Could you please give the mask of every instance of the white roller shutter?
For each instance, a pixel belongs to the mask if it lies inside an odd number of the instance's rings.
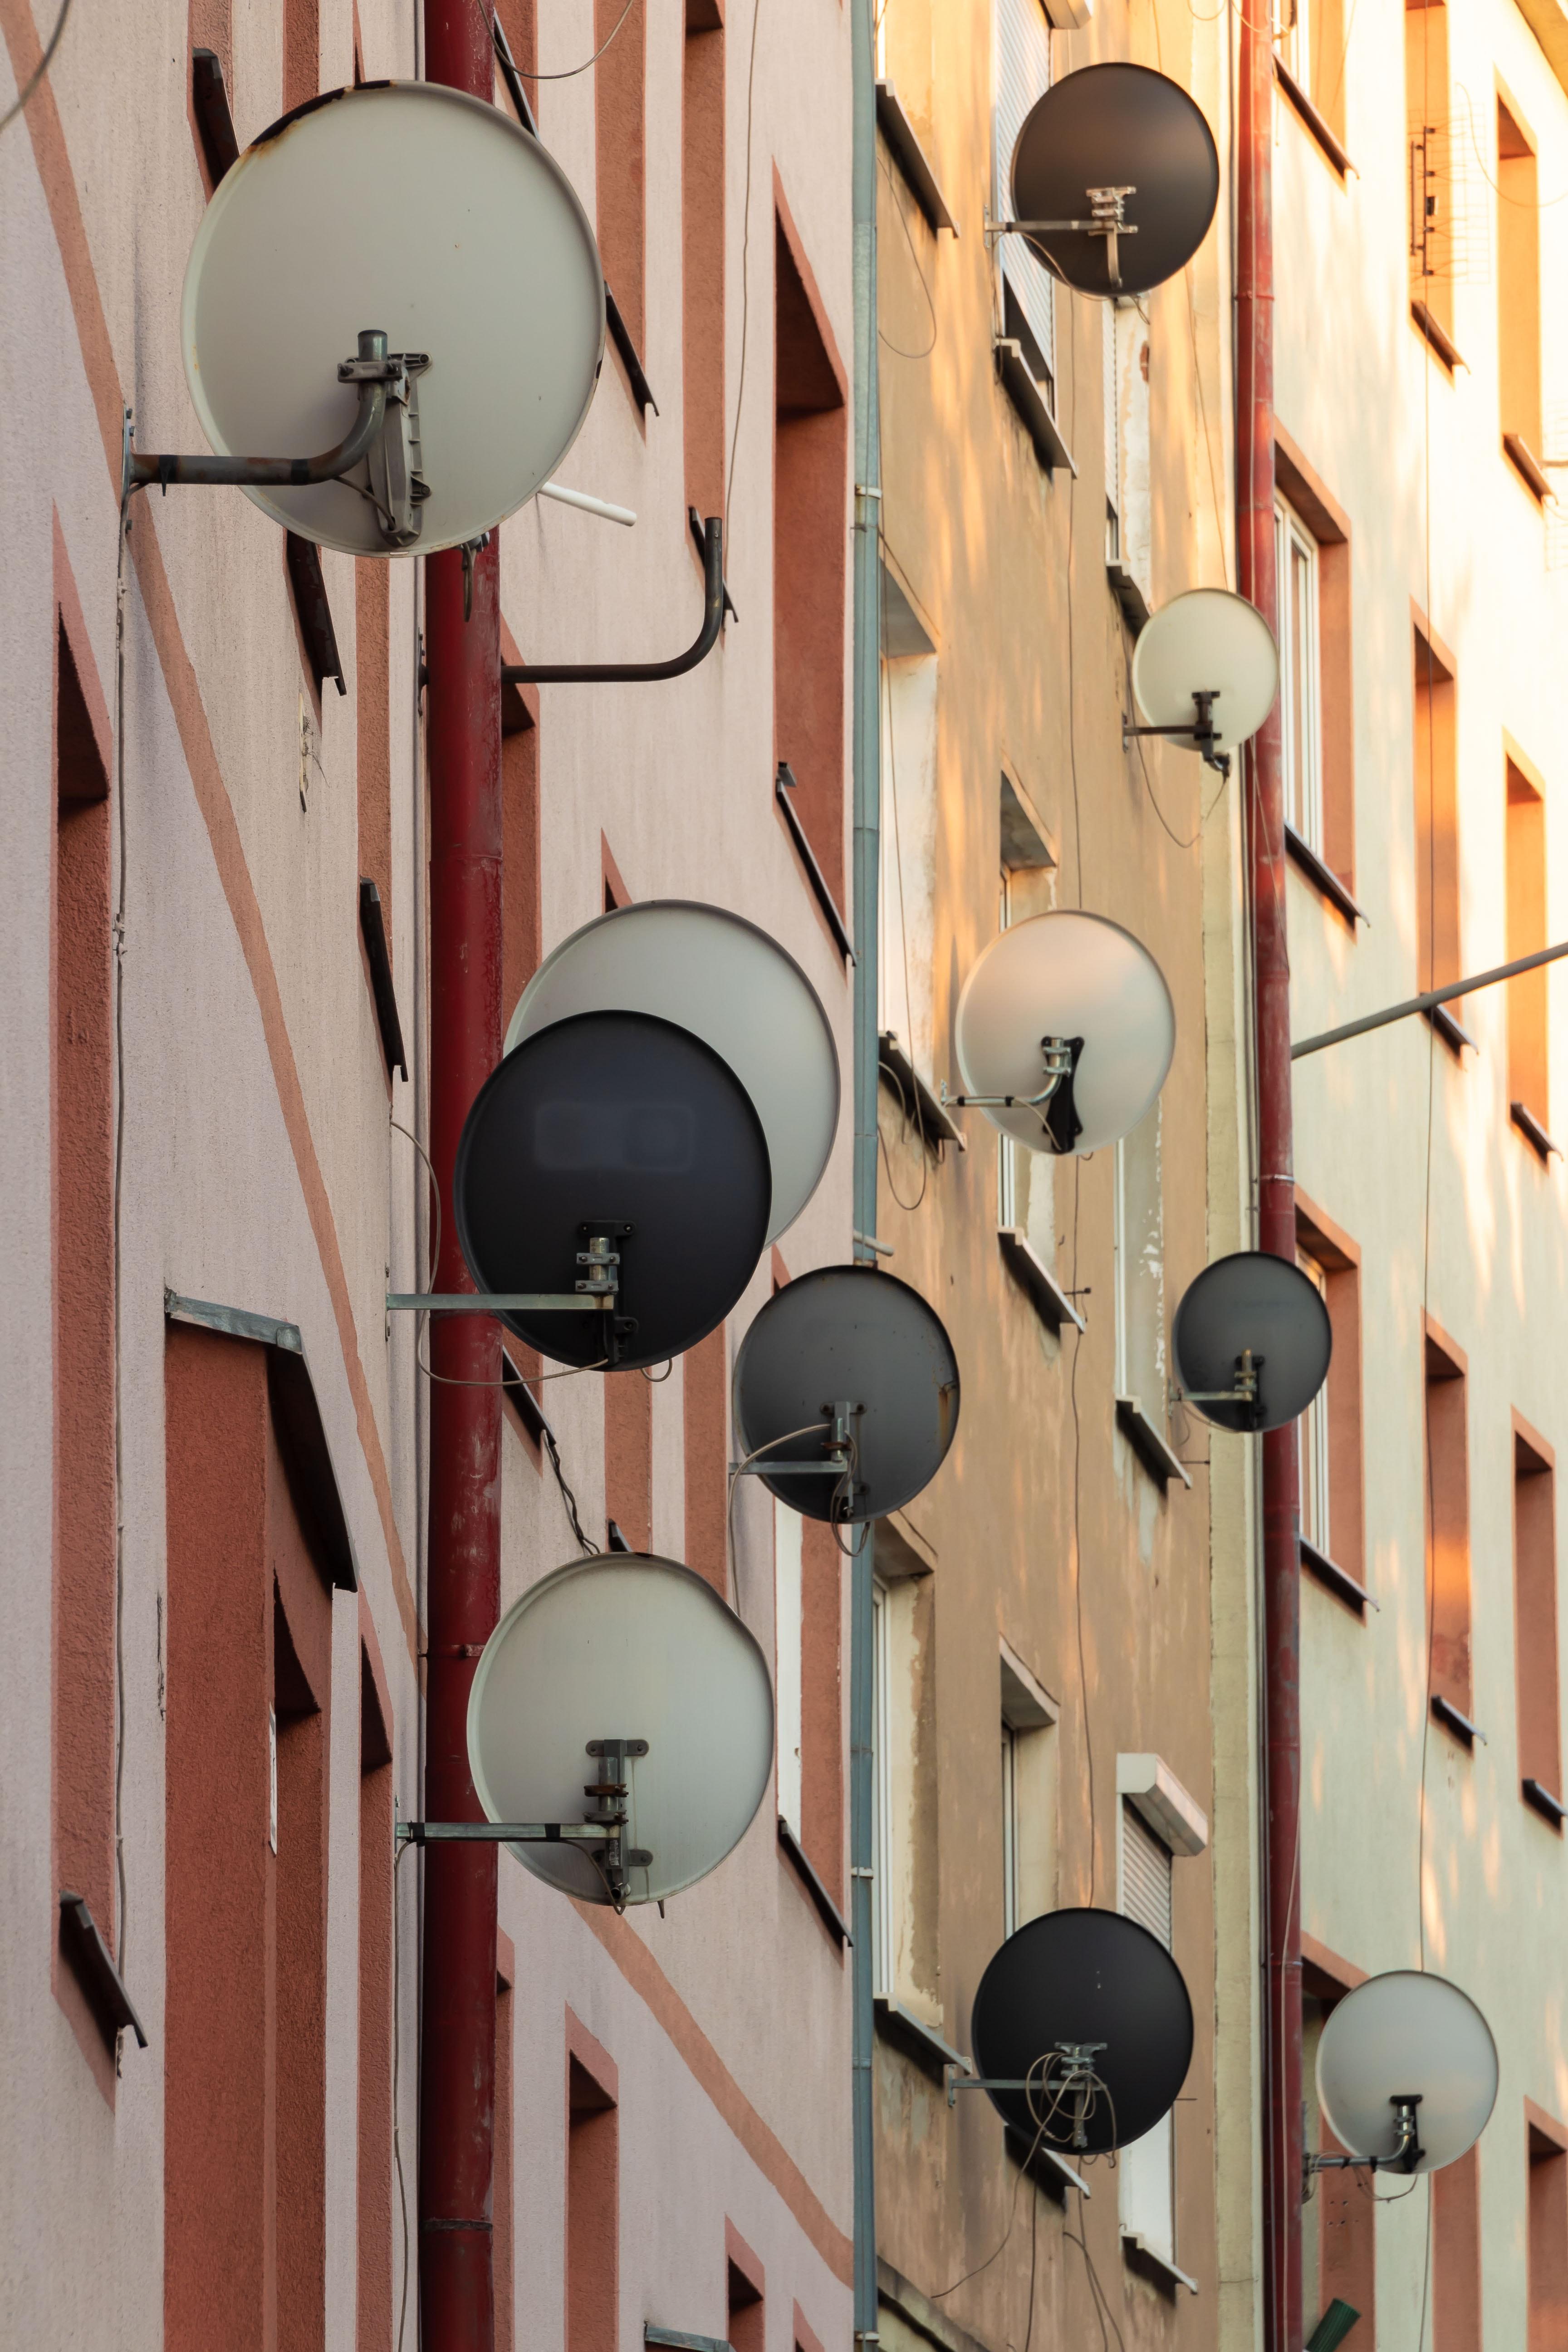
[[[1039,0],[994,0],[994,215],[1002,220],[1012,216],[1011,166],[1014,149],[1025,118],[1052,84],[1049,28]],[[1000,240],[1004,275],[1031,330],[1054,382],[1054,280],[1019,237]]]
[[[1131,1804],[1123,1804],[1122,1891],[1124,1914],[1150,1930],[1169,1951],[1173,1938],[1173,1857],[1168,1848],[1158,1839]]]

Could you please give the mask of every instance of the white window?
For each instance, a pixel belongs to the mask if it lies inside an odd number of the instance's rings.
[[[891,1612],[887,1588],[879,1580],[873,1580],[873,1780],[872,1991],[892,1997],[893,1949],[890,1878],[892,1856],[892,1777],[889,1662]]]
[[[775,1697],[778,1813],[799,1843],[801,1834],[802,1794],[802,1636],[803,1631],[802,1517],[779,1501],[774,1503],[775,1624]]]
[[[1301,1536],[1319,1552],[1331,1558],[1328,1385],[1325,1381],[1300,1420],[1300,1522]],[[1323,1269],[1305,1252],[1298,1252],[1298,1264],[1322,1297],[1327,1295]]]
[[[1002,1841],[1002,1930],[1004,1937],[1055,1905],[1057,1843],[1057,1703],[1005,1643],[1001,1654],[1000,1786]]]
[[[1317,855],[1322,854],[1322,825],[1320,724],[1319,630],[1319,551],[1315,541],[1284,499],[1276,499],[1276,551],[1280,662],[1280,709],[1283,743],[1284,803],[1287,823]]]
[[[1153,2129],[1121,2150],[1119,2161],[1121,2229],[1169,2263],[1174,2263],[1173,2129],[1169,2112]],[[1173,1858],[1171,1851],[1153,1832],[1132,1804],[1123,1801],[1121,1825],[1121,1909],[1171,1948],[1173,1938]]]
[[[881,567],[881,723],[880,950],[878,961],[879,1030],[896,1035],[914,1068],[933,1087],[933,1012],[936,782],[939,664],[933,641],[890,566]]]
[[[1161,1167],[1161,1107],[1158,1100],[1143,1118],[1116,1147],[1113,1209],[1117,1396],[1135,1401],[1148,1421],[1163,1431],[1166,1421],[1166,1388]]]
[[[1011,170],[1014,150],[1026,116],[1051,86],[1050,32],[1039,0],[994,0],[994,218],[1013,218]],[[1046,383],[1049,404],[1055,407],[1054,280],[1022,237],[998,239],[1003,283],[1005,333],[1018,337],[1037,379]]]

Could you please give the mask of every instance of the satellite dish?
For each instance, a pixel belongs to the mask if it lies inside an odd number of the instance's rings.
[[[1174,1318],[1172,1347],[1184,1398],[1208,1421],[1235,1432],[1265,1431],[1283,1426],[1307,1409],[1327,1378],[1333,1339],[1327,1307],[1314,1283],[1298,1266],[1270,1252],[1242,1252],[1225,1256],[1204,1270],[1184,1294]],[[1258,1382],[1255,1399],[1239,1392],[1250,1378]]]
[[[541,964],[518,1003],[506,1035],[506,1053],[551,1023],[588,1011],[626,1010],[653,1013],[694,1034],[718,1053],[743,1085],[762,1122],[773,1171],[773,1207],[766,1238],[772,1242],[792,1223],[817,1187],[832,1148],[839,1111],[839,1069],[833,1033],[819,998],[797,963],[763,931],[724,908],[687,901],[653,899],[608,912],[571,935]]]
[[[1181,270],[1200,247],[1215,214],[1219,190],[1219,163],[1214,138],[1199,108],[1174,81],[1143,66],[1109,61],[1068,73],[1039,100],[1024,121],[1014,152],[1011,183],[1015,216],[1021,222],[1049,222],[1049,232],[1029,237],[1031,247],[1047,267],[1079,291],[1103,296],[1145,293]],[[1106,234],[1107,216],[1114,221],[1115,236]]]
[[[640,1013],[590,1013],[552,1024],[505,1056],[475,1098],[459,1141],[453,1185],[458,1240],[479,1290],[558,1295],[574,1290],[589,1234],[608,1234],[620,1258],[616,1314],[636,1327],[622,1331],[616,1362],[628,1368],[656,1364],[691,1347],[727,1316],[750,1279],[763,1247],[771,1197],[767,1149],[756,1114],[740,1081],[708,1045],[671,1024]],[[604,1314],[508,1312],[502,1319],[528,1344],[562,1363],[594,1365],[608,1352]]]
[[[467,1730],[470,1769],[484,1814],[492,1822],[575,1826],[619,1811],[625,1901],[634,1904],[667,1898],[712,1871],[740,1842],[767,1790],[773,1759],[773,1711],[768,1668],[754,1636],[705,1580],[679,1563],[647,1555],[619,1554],[564,1565],[534,1585],[502,1618],[479,1659],[470,1696]],[[530,1841],[509,1848],[531,1873],[564,1892],[591,1902],[610,1902],[603,1846]],[[614,1789],[618,1770],[624,1800],[588,1793],[593,1784]],[[613,1752],[620,1742],[647,1748],[622,1759]]]
[[[1005,929],[983,952],[965,981],[955,1016],[955,1051],[966,1092],[1002,1129],[1036,1150],[1089,1153],[1114,1141],[1135,1127],[1157,1097],[1174,1054],[1175,1016],[1168,988],[1155,961],[1134,936],[1106,917],[1069,910],[1051,910]],[[1070,1076],[1037,1110],[1023,1107],[1047,1084],[1043,1051],[1047,1039],[1075,1046]]]
[[[1193,2011],[1183,1976],[1164,1945],[1137,1922],[1104,1909],[1073,1908],[1046,1914],[1023,1926],[994,1953],[974,1994],[970,2043],[980,2075],[1000,2082],[1043,2081],[1047,2061],[1059,2062],[1061,2050],[1103,2045],[1089,2060],[1103,2089],[1084,2123],[1085,2138],[1074,2143],[1070,2095],[1042,2135],[1047,2145],[1100,2153],[1131,2143],[1154,2127],[1173,2105],[1189,2068],[1194,2041]],[[988,2094],[1012,2129],[1033,2142],[1060,2082],[1058,2062],[1046,2094],[997,2088]]]
[[[1233,751],[1260,728],[1274,705],[1279,687],[1279,655],[1274,636],[1262,614],[1247,599],[1222,589],[1196,589],[1179,595],[1152,616],[1137,637],[1132,655],[1132,686],[1137,704],[1152,726],[1164,730],[1193,728],[1197,696],[1212,697],[1213,752],[1219,757]]]
[[[855,1446],[849,1490],[829,1471],[826,1433],[798,1441],[766,1456],[758,1472],[772,1493],[806,1517],[859,1523],[900,1507],[927,1486],[947,1454],[956,1428],[960,1400],[959,1372],[950,1339],[936,1314],[912,1288],[880,1270],[850,1265],[818,1268],[779,1289],[753,1320],[737,1355],[733,1382],[736,1433],[743,1454],[825,1418],[824,1409],[842,1401],[858,1408],[847,1423]],[[785,1464],[807,1465],[804,1475],[784,1469]]]
[[[339,442],[353,424],[358,397],[337,373],[365,325],[385,330],[393,352],[428,356],[417,377],[417,470],[429,490],[418,508],[417,552],[427,553],[473,539],[522,505],[552,474],[579,431],[594,392],[605,337],[605,291],[593,233],[579,200],[552,155],[497,108],[437,83],[377,83],[317,97],[261,133],[221,181],[197,231],[184,285],[182,338],[187,384],[202,426],[215,451],[307,457]],[[298,489],[250,488],[247,493],[275,520],[317,542],[357,554],[389,554],[361,467],[351,478]]]
[[[1395,1970],[1369,1979],[1335,2004],[1320,2036],[1316,2072],[1320,2105],[1341,2145],[1358,2161],[1398,2162],[1402,2137],[1399,2102],[1415,2100],[1415,2160],[1399,2162],[1399,2168],[1428,2173],[1453,2163],[1475,2144],[1491,2114],[1499,2086],[1499,2060],[1486,2019],[1464,1992],[1441,1978],[1414,1970]]]

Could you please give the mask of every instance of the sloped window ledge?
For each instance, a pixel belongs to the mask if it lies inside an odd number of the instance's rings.
[[[1084,1320],[1021,1231],[1012,1227],[998,1228],[998,1240],[1005,1263],[1047,1327],[1059,1336],[1064,1324],[1069,1324],[1081,1333],[1087,1328]]]
[[[1472,1750],[1478,1739],[1482,1745],[1487,1745],[1487,1736],[1457,1706],[1441,1694],[1435,1694],[1431,1700],[1431,1717],[1445,1727],[1468,1749]]]
[[[1015,338],[998,338],[994,347],[998,377],[1032,438],[1041,467],[1049,473],[1064,467],[1076,478],[1078,469],[1043,390],[1027,362],[1021,343]]]
[[[1523,1777],[1521,1785],[1521,1791],[1523,1801],[1556,1831],[1561,1833],[1564,1820],[1568,1818],[1568,1806],[1537,1780],[1531,1777]]]
[[[939,2082],[945,2080],[945,2070],[950,2066],[962,2074],[973,2074],[973,2065],[931,2026],[893,1997],[879,1992],[873,1997],[874,2018],[878,2033],[899,2048]]]
[[[1149,2276],[1173,2296],[1183,2287],[1195,2296],[1200,2291],[1196,2280],[1178,2267],[1173,2261],[1135,2232],[1122,2229],[1121,2244],[1124,2258],[1128,2264]]]
[[[1165,1491],[1173,1481],[1179,1481],[1184,1487],[1192,1487],[1190,1474],[1152,1421],[1145,1414],[1138,1398],[1119,1396],[1115,1401],[1116,1421],[1145,1469]]]
[[[1543,1162],[1548,1162],[1552,1155],[1563,1156],[1562,1149],[1554,1141],[1546,1128],[1523,1101],[1514,1099],[1510,1106],[1510,1120]]]
[[[1465,1050],[1479,1051],[1474,1039],[1455,1014],[1444,1003],[1429,1008],[1426,1017],[1441,1040],[1458,1059]]]
[[[1285,844],[1288,856],[1312,887],[1342,917],[1353,934],[1357,922],[1370,924],[1370,920],[1341,877],[1329,866],[1318,852],[1287,823],[1285,829]]]
[[[1514,431],[1502,434],[1502,448],[1512,466],[1538,503],[1543,503],[1555,496],[1547,473],[1523,436]]]
[[[916,201],[934,234],[945,230],[956,238],[959,231],[909,115],[892,82],[883,80],[876,85],[876,110],[878,126]]]
[[[1363,1617],[1367,1607],[1380,1612],[1381,1605],[1359,1581],[1335,1561],[1303,1537],[1298,1536],[1299,1562],[1319,1583],[1334,1595],[1359,1617]]]
[[[1142,587],[1131,571],[1120,561],[1112,560],[1107,563],[1107,581],[1135,638],[1150,618],[1150,608]]]
[[[1346,175],[1355,170],[1345,149],[1330,124],[1277,54],[1273,61],[1276,79],[1295,113],[1308,131],[1342,183]]]
[[[879,1033],[879,1072],[899,1097],[907,1119],[921,1128],[926,1144],[937,1146],[951,1142],[961,1150],[967,1150],[966,1139],[914,1065],[898,1034],[890,1030]]]
[[[1410,310],[1413,322],[1450,375],[1460,367],[1469,372],[1457,345],[1427,303],[1417,297],[1411,299]]]

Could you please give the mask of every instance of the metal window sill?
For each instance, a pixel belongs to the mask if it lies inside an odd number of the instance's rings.
[[[877,125],[933,233],[946,230],[956,238],[960,233],[912,124],[892,82],[879,79],[876,86]]]
[[[889,1030],[879,1033],[879,1071],[900,1096],[907,1118],[911,1099],[918,1109],[919,1120],[928,1141],[954,1144],[960,1150],[967,1150],[966,1138],[916,1068],[897,1034]]]
[[[879,1992],[872,1997],[877,2032],[900,2049],[941,2083],[949,2066],[966,2075],[973,2073],[973,2065],[933,2028],[893,1997]]]
[[[671,2352],[733,2352],[729,2339],[661,2327],[645,2321],[642,2341],[646,2347],[669,2347]]]
[[[1538,504],[1556,498],[1547,475],[1524,436],[1515,432],[1504,432],[1501,437],[1504,453]]]
[[[1471,1750],[1478,1740],[1483,1745],[1487,1744],[1487,1736],[1451,1702],[1438,1693],[1431,1698],[1431,1712],[1433,1718],[1444,1727],[1468,1749]]]
[[[999,1227],[997,1239],[1008,1267],[1028,1297],[1039,1318],[1058,1337],[1064,1324],[1069,1324],[1081,1333],[1086,1329],[1086,1323],[1019,1228]]]
[[[1510,1106],[1510,1120],[1544,1164],[1552,1155],[1563,1156],[1562,1149],[1554,1142],[1547,1129],[1522,1100],[1513,1100]]]
[[[1342,183],[1347,174],[1355,171],[1342,144],[1309,96],[1276,53],[1273,62],[1276,79],[1293,110]]]
[[[1426,1016],[1441,1040],[1458,1059],[1466,1049],[1479,1053],[1477,1043],[1455,1014],[1445,1005],[1440,1004],[1428,1009]]]
[[[1041,387],[1026,360],[1021,343],[1015,338],[997,338],[994,347],[997,376],[1030,435],[1042,467],[1050,473],[1064,467],[1076,478],[1078,469]]]
[[[1143,1466],[1165,1491],[1173,1480],[1177,1480],[1189,1490],[1193,1483],[1187,1470],[1155,1424],[1146,1416],[1137,1397],[1118,1397],[1115,1401],[1116,1421]]]
[[[776,1822],[779,1848],[815,1906],[827,1931],[840,1947],[850,1947],[853,1941],[848,1927],[828,1891],[813,1866],[785,1819],[781,1815]]]
[[[775,778],[775,798],[810,888],[830,933],[844,960],[852,966],[857,961],[848,931],[790,795],[799,785],[787,761],[779,761]]]
[[[1063,2192],[1070,2188],[1087,2200],[1091,2196],[1090,2186],[1061,2154],[1043,2142],[1031,2149],[1031,2137],[1008,2127],[1008,2141],[1016,2160],[1034,2177],[1045,2175],[1044,2185]]]
[[[122,2030],[132,2032],[140,2048],[147,2048],[148,2039],[117,1967],[84,1897],[66,1890],[58,1897],[60,1945],[110,2051]]]
[[[1521,1789],[1522,1800],[1557,1832],[1561,1832],[1565,1820],[1568,1816],[1568,1806],[1535,1778],[1527,1776],[1521,1779]]]
[[[1121,607],[1124,618],[1136,637],[1150,618],[1150,609],[1143,589],[1129,568],[1118,560],[1109,560],[1107,565],[1107,574],[1110,586]]]
[[[1381,1605],[1360,1582],[1304,1537],[1298,1535],[1298,1549],[1300,1565],[1319,1582],[1361,1618],[1368,1607],[1380,1611]]]
[[[645,417],[649,408],[657,417],[660,412],[647,378],[631,332],[607,283],[605,288],[606,333],[625,371],[628,388],[640,414]]]
[[[1353,934],[1357,922],[1370,924],[1370,919],[1342,879],[1288,823],[1284,828],[1287,854],[1303,876],[1345,920]]]
[[[1155,2283],[1173,2294],[1184,2287],[1195,2296],[1200,2291],[1196,2280],[1178,2267],[1173,2260],[1136,2233],[1122,2228],[1121,2243],[1124,2259],[1135,2267],[1141,2268],[1154,2275]]]
[[[1451,377],[1456,369],[1462,368],[1468,373],[1468,368],[1453,340],[1426,303],[1418,297],[1413,297],[1410,305],[1411,318],[1417,331],[1432,350]]]

